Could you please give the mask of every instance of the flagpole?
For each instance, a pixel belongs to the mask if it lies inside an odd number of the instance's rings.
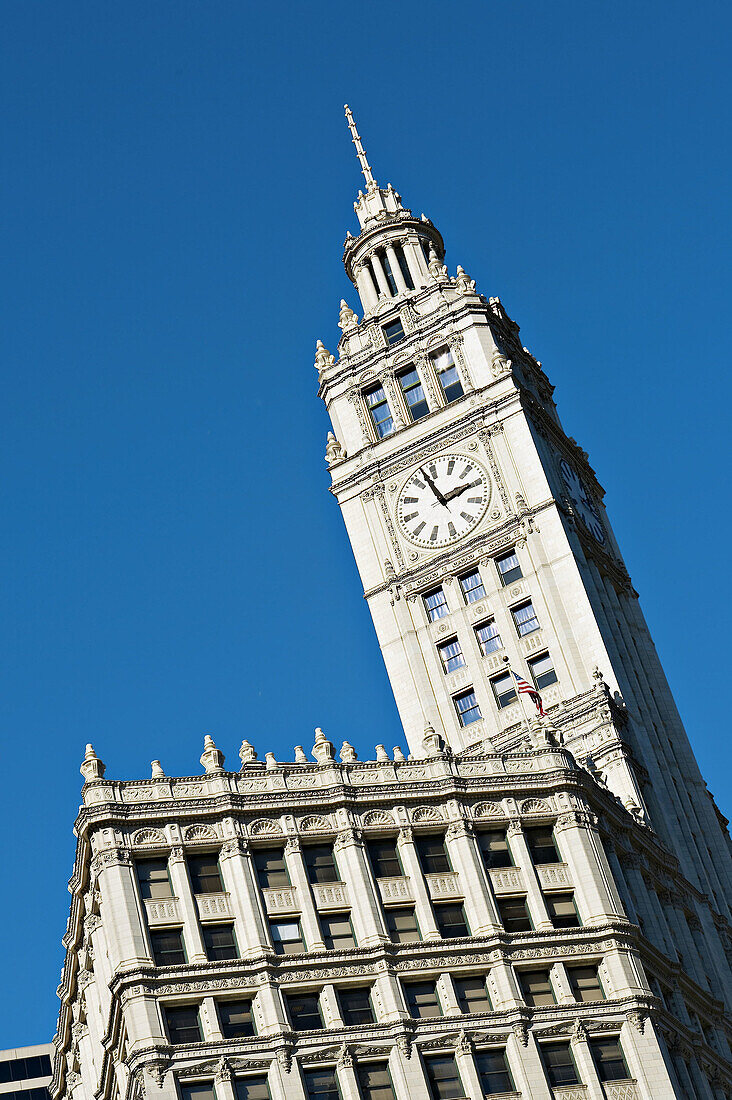
[[[526,713],[524,701],[513,672],[508,655],[504,655],[503,659],[507,669],[517,698],[519,702],[524,722],[529,732],[531,732],[531,727],[530,720]]]

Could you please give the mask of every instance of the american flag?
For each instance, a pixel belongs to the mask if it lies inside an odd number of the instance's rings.
[[[538,691],[514,671],[511,670],[516,681],[517,689],[520,694],[527,694],[535,705],[540,716],[545,717],[542,699]]]

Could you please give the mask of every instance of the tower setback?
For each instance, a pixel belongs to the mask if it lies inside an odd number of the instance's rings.
[[[88,745],[68,922],[52,1093],[55,1100],[477,1100],[486,1097],[546,1100],[731,1100],[729,907],[732,864],[726,826],[699,773],[602,502],[603,491],[584,451],[562,431],[549,380],[497,297],[484,298],[462,268],[449,275],[440,231],[376,181],[350,109],[345,112],[366,186],[354,204],[361,231],[346,238],[343,264],[360,298],[359,314],[342,300],[337,358],[318,341],[315,366],[332,425],[325,453],[409,745],[409,758],[378,745],[371,761],[360,761],[348,741],[338,751],[319,729],[309,755],[297,745],[292,763],[241,745],[241,770],[228,772],[221,752],[207,736],[197,777],[168,778],[157,760],[148,781],[113,781]]]

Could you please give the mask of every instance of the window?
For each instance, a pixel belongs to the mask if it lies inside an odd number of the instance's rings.
[[[173,896],[168,873],[168,863],[167,858],[157,858],[153,859],[136,860],[135,865],[142,899],[154,899],[167,898]]]
[[[400,319],[397,319],[384,326],[383,331],[388,344],[392,345],[404,338],[405,333]]]
[[[491,619],[475,628],[475,634],[482,653],[485,656],[502,648],[502,643],[499,631],[493,619]]]
[[[545,895],[546,907],[554,928],[580,927],[580,921],[574,901],[574,894],[570,892]]]
[[[518,636],[522,637],[540,629],[540,625],[531,601],[528,601],[511,610]]]
[[[320,845],[318,846],[310,846],[303,848],[303,856],[310,884],[319,884],[340,882],[332,845]]]
[[[340,1100],[335,1071],[333,1068],[304,1071],[305,1087],[309,1100]]]
[[[397,285],[391,267],[390,262],[385,250],[381,250],[376,254],[379,260],[380,260],[391,296],[394,297],[398,294]]]
[[[406,285],[409,290],[414,290],[414,284],[402,247],[399,245],[395,245],[394,250],[398,264]]]
[[[462,1013],[483,1013],[492,1011],[492,1005],[487,990],[485,978],[481,976],[474,976],[465,978],[455,979],[455,989]]]
[[[440,655],[445,673],[449,673],[465,666],[465,660],[459,642],[456,637],[438,645],[437,648]]]
[[[427,415],[430,411],[419,375],[413,366],[402,372],[397,376],[407,407],[410,418],[415,422]]]
[[[549,968],[532,970],[522,970],[517,972],[520,986],[525,1003],[533,1007],[555,1004],[555,999],[551,983]]]
[[[365,988],[338,990],[341,1017],[346,1025],[351,1026],[374,1023],[375,1018],[370,998],[370,986]]]
[[[628,1079],[629,1075],[621,1047],[618,1038],[596,1038],[589,1041],[590,1048],[600,1080],[604,1082],[624,1080]]]
[[[320,923],[324,942],[327,950],[343,950],[352,949],[357,946],[350,919],[350,913],[346,912],[320,916]]]
[[[562,863],[554,839],[552,826],[541,826],[525,829],[525,835],[533,863],[537,865]]]
[[[463,389],[458,372],[451,353],[448,349],[444,349],[431,357],[445,400],[448,404],[463,396]]]
[[[571,1085],[580,1083],[571,1053],[569,1042],[546,1043],[539,1047],[544,1064],[548,1081],[551,1087],[560,1087],[564,1085]]]
[[[479,571],[476,569],[465,575],[459,578],[461,588],[466,604],[470,604],[484,598],[486,594]]]
[[[505,1049],[494,1049],[476,1053],[475,1060],[484,1096],[510,1092],[514,1091],[514,1083],[508,1065]]]
[[[453,699],[459,723],[461,727],[465,727],[483,718],[477,700],[474,689],[472,688],[452,698]]]
[[[388,1068],[388,1063],[365,1063],[357,1066],[357,1077],[360,1090],[363,1100],[395,1100],[393,1088]]]
[[[497,900],[497,906],[500,917],[505,930],[510,933],[515,933],[533,930],[526,903],[526,896],[502,898]]]
[[[454,1056],[434,1056],[425,1058],[425,1066],[432,1100],[453,1100],[466,1096],[457,1068]]]
[[[422,869],[425,874],[430,874],[450,872],[451,868],[445,847],[444,835],[429,835],[425,836],[416,836],[415,843]]]
[[[272,849],[258,849],[253,852],[253,860],[259,884],[262,889],[286,887],[290,885],[290,881],[285,862],[284,849],[280,848]]]
[[[7,1083],[15,1081],[27,1081],[53,1075],[50,1057],[46,1055],[25,1057],[15,1058],[0,1061],[0,1083]],[[23,1091],[14,1094],[26,1097],[27,1093]],[[37,1090],[45,1093],[45,1088]],[[7,1093],[3,1093],[3,1097],[7,1096]]]
[[[372,841],[367,842],[367,849],[375,877],[378,878],[403,877],[403,872],[399,858],[396,840],[392,839]]]
[[[385,910],[385,915],[387,927],[391,940],[396,943],[417,942],[422,940],[416,918],[414,907],[403,907],[401,908],[389,908]]]
[[[435,981],[420,981],[416,982],[403,982],[403,988],[405,997],[410,1014],[413,1018],[429,1018],[440,1017],[442,1014]]]
[[[237,1100],[269,1100],[269,1092],[266,1075],[258,1075],[235,1079],[234,1084]]]
[[[514,866],[513,860],[509,849],[505,830],[492,830],[477,833],[477,838],[485,866],[489,870]]]
[[[222,1033],[227,1040],[255,1035],[255,1032],[251,1002],[246,1000],[239,1001],[223,1001],[217,1003],[219,1017]]]
[[[499,709],[503,709],[515,701],[517,697],[513,679],[510,673],[504,673],[491,679],[490,682]]]
[[[508,585],[519,579],[523,576],[519,562],[514,550],[509,552],[495,559],[495,562],[500,580],[504,586]]]
[[[164,1014],[167,1032],[170,1042],[175,1045],[179,1045],[200,1042],[202,1038],[199,1019],[199,1008],[197,1004],[173,1007],[164,1007]]]
[[[323,1028],[323,1021],[320,1013],[318,993],[297,993],[289,994],[285,993],[285,1001],[290,1021],[294,1030],[301,1031],[319,1030]]]
[[[437,925],[442,938],[468,937],[470,933],[462,904],[435,904],[434,911]]]
[[[168,966],[185,964],[187,960],[183,944],[182,929],[178,928],[164,928],[150,931],[150,938],[153,952],[153,956],[156,966]]]
[[[186,1085],[181,1083],[179,1086],[180,1090],[181,1100],[216,1100],[212,1082],[199,1082]]]
[[[548,653],[527,660],[535,685],[539,691],[550,685],[557,682],[558,678],[552,664],[552,661]]]
[[[234,924],[204,924],[201,929],[208,960],[213,961],[233,960],[239,958],[234,932]]]
[[[379,384],[364,392],[364,397],[372,423],[378,438],[383,438],[389,435],[394,429],[394,423],[386,396],[382,386]]]
[[[590,1002],[604,999],[604,994],[597,966],[567,966],[566,970],[575,1000],[582,1002]]]
[[[291,920],[289,921],[270,921],[270,932],[275,952],[279,954],[285,954],[300,953],[306,951],[299,920]]]
[[[198,895],[224,892],[219,869],[217,853],[209,853],[198,856],[189,856],[187,862],[193,893]]]
[[[448,607],[444,592],[441,586],[423,595],[423,600],[425,608],[429,621],[435,621],[442,618],[448,614]]]

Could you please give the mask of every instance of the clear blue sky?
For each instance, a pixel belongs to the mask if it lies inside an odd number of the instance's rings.
[[[285,758],[321,724],[336,741],[346,737],[364,754],[401,740],[395,708],[323,459],[327,417],[316,396],[315,339],[335,347],[339,298],[358,304],[340,265],[360,178],[341,110],[350,101],[379,181],[394,183],[413,210],[426,212],[444,233],[451,271],[460,262],[487,295],[499,294],[552,379],[565,427],[586,449],[606,489],[609,511],[704,772],[724,809],[730,810],[725,596],[711,582],[728,544],[729,337],[724,329],[730,298],[729,6],[719,2],[503,2],[268,5],[207,0],[48,3],[6,0],[2,41],[2,400],[0,404],[0,696],[7,777],[1,807],[5,886],[0,1046],[43,1041],[53,1032],[83,747],[92,740],[112,777],[146,777],[156,756],[170,774],[197,774],[204,732],[212,732],[234,768],[242,737]]]

